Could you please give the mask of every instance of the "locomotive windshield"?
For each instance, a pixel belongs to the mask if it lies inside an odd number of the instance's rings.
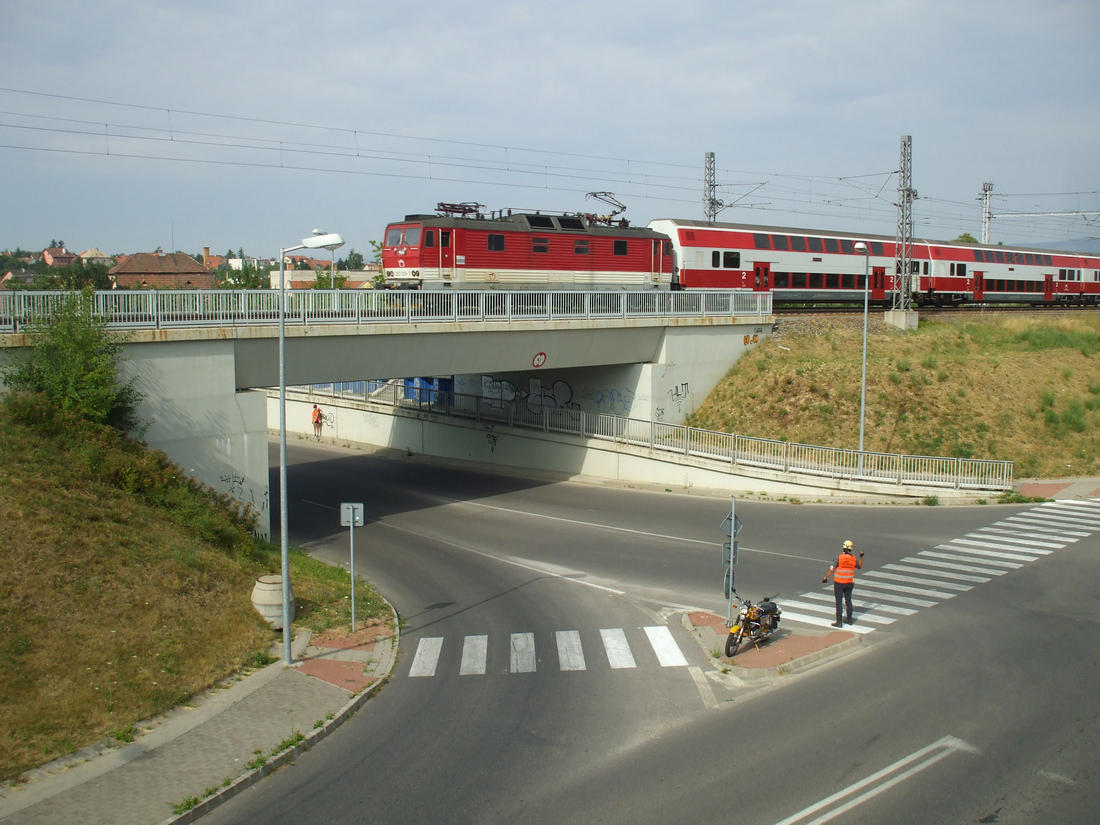
[[[414,246],[419,245],[422,227],[418,225],[410,226],[391,226],[387,229],[384,244],[386,246],[398,246],[403,244],[409,246]]]

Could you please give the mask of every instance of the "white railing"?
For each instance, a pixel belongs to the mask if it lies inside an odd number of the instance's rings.
[[[530,410],[523,403],[458,394],[429,387],[411,387],[395,380],[381,390],[376,383],[363,390],[340,389],[338,385],[313,385],[309,392],[402,408],[416,408],[419,412],[462,417],[643,447],[667,459],[682,457],[705,462],[715,469],[760,468],[779,472],[885,485],[1000,492],[1013,489],[1013,461],[952,458],[883,453],[809,445],[738,435],[572,409],[553,408]]]
[[[743,291],[694,293],[686,292],[479,291],[291,290],[285,292],[285,321],[292,325],[556,320],[649,317],[764,317],[772,314],[772,294]],[[276,290],[155,290],[151,291],[104,291],[92,293],[93,313],[113,329],[269,325],[279,323],[280,292]],[[51,315],[70,292],[0,291],[0,332],[18,332]]]

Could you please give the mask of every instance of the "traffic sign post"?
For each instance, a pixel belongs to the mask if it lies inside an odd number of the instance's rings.
[[[722,545],[724,571],[723,590],[727,603],[727,627],[732,621],[733,609],[734,569],[738,561],[738,546],[737,535],[741,532],[743,525],[735,511],[736,499],[731,497],[731,506],[730,513],[723,521],[720,528],[727,538]]]
[[[340,507],[341,519],[341,526],[349,526],[349,534],[350,554],[349,567],[351,582],[351,633],[356,631],[355,579],[354,532],[354,528],[364,524],[364,503],[341,503]]]

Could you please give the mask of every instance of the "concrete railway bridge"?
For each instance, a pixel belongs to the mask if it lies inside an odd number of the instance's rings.
[[[784,443],[696,432],[682,425],[736,360],[772,332],[771,295],[751,292],[500,292],[288,291],[230,291],[95,292],[93,311],[126,336],[122,369],[145,397],[139,415],[148,425],[146,443],[164,451],[198,480],[257,508],[263,533],[270,535],[269,434],[279,428],[278,388],[281,366],[288,392],[287,430],[309,430],[309,397],[296,389],[324,385],[332,403],[335,387],[363,381],[363,398],[341,392],[340,438],[437,455],[628,480],[809,495],[884,490],[892,495],[963,494],[1011,487],[1011,464],[894,456],[812,447],[801,453]],[[0,349],[28,346],[27,325],[49,315],[62,293],[0,292]],[[443,380],[429,385],[430,404],[407,405],[396,392],[388,409],[376,388],[408,378]],[[497,453],[492,439],[505,430],[526,436]]]

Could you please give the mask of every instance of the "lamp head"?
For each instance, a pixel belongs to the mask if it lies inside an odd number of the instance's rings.
[[[857,242],[854,246],[854,250],[860,253],[867,253],[868,249],[867,245],[863,242]]]
[[[319,249],[334,250],[344,245],[344,241],[341,235],[337,233],[327,233],[325,234],[317,234],[302,240],[302,246],[311,249]]]

